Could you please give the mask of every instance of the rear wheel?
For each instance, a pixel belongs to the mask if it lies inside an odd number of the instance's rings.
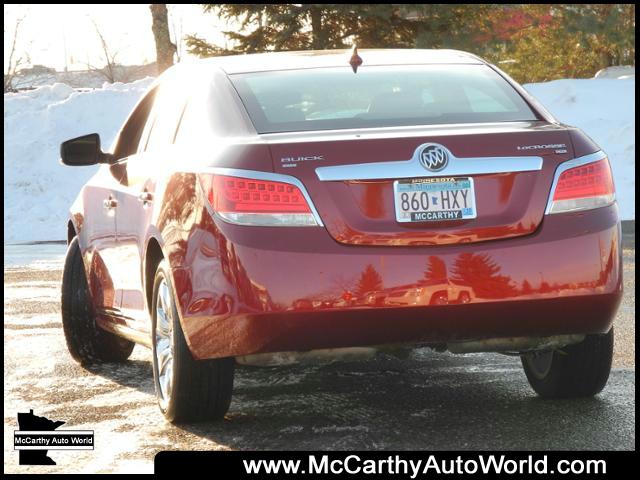
[[[613,327],[606,335],[588,335],[583,342],[565,347],[562,349],[549,352],[538,352],[526,354],[521,357],[525,373],[532,388],[542,397],[555,398],[585,397],[594,395],[602,391],[607,382],[611,368],[613,353]]]
[[[75,360],[84,365],[94,363],[124,361],[129,357],[135,345],[134,343],[98,327],[96,323],[96,316],[90,295],[81,253],[77,237],[75,237],[69,245],[66,256],[63,273],[61,299],[62,323],[68,350]]]
[[[448,296],[447,292],[436,292],[432,297],[430,303],[430,305],[447,305],[448,303]]]
[[[208,360],[194,360],[187,344],[181,327],[175,302],[175,296],[167,263],[163,260],[158,265],[154,281],[152,305],[152,318],[153,368],[155,388],[159,406],[165,417],[172,422],[182,422],[212,420],[223,418],[229,407],[232,395],[235,359],[227,358]]]
[[[462,304],[466,304],[470,302],[471,299],[469,293],[467,292],[461,292],[458,298],[458,303]]]

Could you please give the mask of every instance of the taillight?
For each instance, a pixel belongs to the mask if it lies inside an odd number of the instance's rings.
[[[228,222],[244,225],[267,226],[315,226],[319,224],[307,198],[299,186],[292,183],[270,180],[227,175],[209,174],[200,174],[199,178],[205,194],[211,207],[216,214]]]
[[[615,199],[615,190],[609,163],[607,157],[599,160],[569,168],[565,168],[559,175],[552,194],[552,200],[546,213],[557,213],[590,209],[611,205]]]

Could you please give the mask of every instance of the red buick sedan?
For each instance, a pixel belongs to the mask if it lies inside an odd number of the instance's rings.
[[[222,57],[174,67],[159,77],[131,112],[108,153],[101,150],[98,133],[63,142],[60,154],[65,165],[102,164],[72,204],[67,228],[69,244],[62,283],[62,319],[69,351],[81,363],[126,360],[137,342],[152,348],[154,380],[160,409],[170,422],[222,418],[230,404],[235,364],[269,363],[275,354],[297,356],[340,353],[362,347],[421,345],[458,353],[493,351],[520,355],[530,386],[543,397],[591,396],[603,389],[611,369],[614,317],[622,295],[621,234],[611,170],[606,154],[580,130],[560,123],[506,74],[472,54],[443,50],[363,50],[359,57],[341,52],[297,52]]]

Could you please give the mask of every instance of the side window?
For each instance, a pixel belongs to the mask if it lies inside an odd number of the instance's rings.
[[[138,146],[152,109],[157,91],[157,87],[147,93],[130,115],[120,131],[114,143],[113,152],[115,159],[121,159],[132,155],[137,152]]]
[[[198,115],[196,106],[192,100],[187,101],[181,117],[175,139],[175,143],[180,144],[186,144],[193,140],[192,132],[198,132],[198,123],[202,124],[202,120]]]
[[[183,94],[180,90],[173,90],[167,85],[162,87],[156,100],[148,125],[139,150],[144,151],[152,151],[161,149],[169,145],[174,143],[176,132],[184,111],[186,101]]]

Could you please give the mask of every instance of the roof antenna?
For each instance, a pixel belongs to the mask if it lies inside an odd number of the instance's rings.
[[[352,68],[354,73],[357,73],[357,70],[360,65],[362,65],[363,61],[361,57],[358,54],[356,45],[354,45],[352,50],[352,54],[350,59],[349,62]]]

